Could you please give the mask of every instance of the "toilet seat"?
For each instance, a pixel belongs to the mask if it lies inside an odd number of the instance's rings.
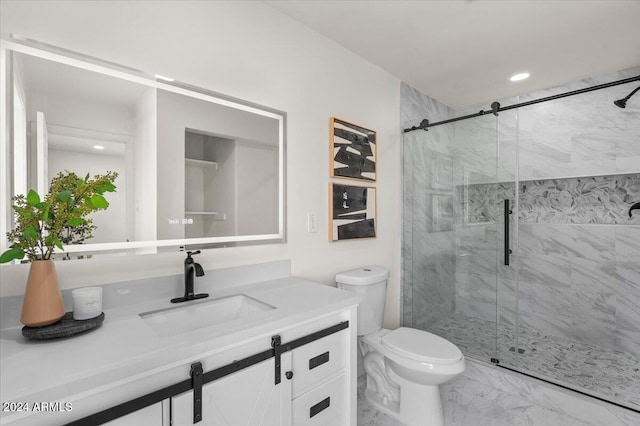
[[[412,360],[433,364],[449,364],[458,363],[463,358],[463,354],[457,346],[442,337],[421,330],[405,327],[401,327],[382,336],[381,343],[387,350],[400,356],[408,358]]]

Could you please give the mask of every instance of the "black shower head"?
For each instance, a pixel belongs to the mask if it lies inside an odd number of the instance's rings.
[[[626,97],[622,99],[614,101],[614,104],[620,108],[626,108],[626,104],[629,99],[639,90],[640,90],[640,87],[639,87],[634,90]]]

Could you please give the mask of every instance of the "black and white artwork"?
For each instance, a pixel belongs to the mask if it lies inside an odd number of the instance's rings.
[[[376,189],[372,187],[366,187],[352,186],[330,183],[330,194],[332,198],[330,204],[331,208],[330,215],[330,241],[336,241],[361,238],[372,238],[376,236]]]
[[[376,132],[354,124],[335,118],[331,118],[331,152],[330,173],[331,177],[335,177],[355,179],[370,181],[376,181]]]

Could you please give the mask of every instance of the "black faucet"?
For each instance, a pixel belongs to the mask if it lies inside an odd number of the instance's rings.
[[[188,250],[187,257],[184,262],[185,282],[185,292],[184,297],[182,297],[171,299],[171,303],[178,303],[198,299],[205,298],[210,295],[207,293],[194,294],[194,275],[200,277],[204,275],[204,271],[201,265],[195,262],[192,256],[200,253],[200,250],[192,252]]]

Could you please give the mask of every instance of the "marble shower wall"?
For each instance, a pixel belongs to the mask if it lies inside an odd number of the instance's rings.
[[[520,182],[519,211],[519,221],[526,223],[553,223],[598,224],[640,225],[640,216],[630,217],[628,213],[630,206],[640,199],[640,172],[624,175],[585,177]]]
[[[614,106],[613,101],[623,98],[639,85],[637,81],[623,85],[501,112],[496,117],[491,113],[445,126],[455,128],[456,158],[458,164],[454,176],[456,185],[479,183],[514,181],[517,176],[520,181],[555,178],[638,173],[640,161],[640,102],[637,97],[631,98],[624,110]],[[613,81],[640,75],[640,66],[615,73],[590,78],[564,85],[498,101],[504,107]],[[488,103],[454,111],[456,116],[474,114],[481,110],[490,110]]]
[[[541,333],[587,343],[610,349],[630,352],[640,358],[640,215],[628,216],[629,207],[640,199],[640,173],[622,175],[521,182],[519,222],[519,318],[522,326]]]
[[[403,147],[403,218],[402,267],[403,275],[402,324],[426,330],[437,320],[452,315],[455,309],[455,239],[454,228],[455,188],[453,181],[454,154],[453,137],[453,127],[441,126],[427,131],[415,131],[404,134]],[[416,126],[426,117],[433,121],[451,118],[452,112],[449,108],[403,83],[401,87],[401,121],[403,128]]]
[[[613,100],[625,97],[638,83],[631,83],[607,89],[503,112],[497,117],[491,114],[455,123],[454,177],[458,198],[455,208],[457,221],[456,294],[456,313],[514,328],[518,317],[521,332],[528,328],[536,332],[599,345],[640,355],[640,261],[639,217],[628,218],[628,207],[639,199],[638,177],[640,172],[640,101],[630,102],[624,111],[613,105]],[[566,92],[640,74],[640,66],[613,74],[591,78],[558,87],[499,101],[504,106]],[[515,249],[510,266],[503,265],[503,199],[515,200],[515,180],[520,180],[518,224],[511,216],[511,247]],[[484,104],[455,112],[457,116],[470,114],[489,107]]]
[[[520,331],[555,336],[640,355],[640,215],[628,216],[629,206],[640,199],[640,173],[624,175],[530,181],[519,183],[518,239],[512,239],[511,246],[518,244],[517,256],[518,308]],[[491,321],[490,301],[494,291],[486,282],[499,276],[498,298],[500,315],[498,322],[513,325],[515,304],[513,267],[494,266],[489,257],[493,250],[502,248],[502,205],[498,202],[506,198],[515,200],[514,183],[480,184],[458,188],[459,203],[465,208],[464,236],[472,235],[467,265],[458,262],[456,280],[475,282],[476,292],[462,295],[468,302],[456,304],[459,313]],[[484,247],[479,244],[478,229],[493,229],[499,247]],[[481,314],[483,305],[489,317]]]
[[[623,205],[637,200],[637,177],[640,172],[640,101],[633,97],[624,110],[615,107],[612,101],[626,96],[637,84],[624,85],[508,111],[467,120],[404,134],[403,301],[403,324],[428,330],[437,321],[454,313],[515,328],[518,310],[520,324],[541,333],[602,344],[607,347],[640,353],[640,270],[640,224],[636,217],[630,222]],[[401,91],[402,127],[413,127],[426,117],[432,122],[489,109],[488,104],[454,111],[403,83]],[[640,74],[639,67],[513,98],[498,100],[506,106]],[[518,187],[520,218],[510,217],[514,253],[510,266],[503,265],[503,199],[516,200],[514,180],[523,183]]]
[[[518,109],[518,133],[519,177],[520,181],[561,177],[608,175],[640,172],[640,99],[633,96],[624,110],[614,106],[613,101],[625,97],[639,85],[635,82]],[[595,85],[640,75],[640,66],[612,74],[595,77],[558,87],[528,94],[520,97],[519,101],[523,102]]]

